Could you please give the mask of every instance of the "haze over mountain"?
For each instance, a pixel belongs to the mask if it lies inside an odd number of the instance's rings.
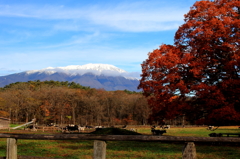
[[[0,88],[11,83],[20,82],[24,82],[37,80],[44,81],[48,80],[61,81],[66,81],[78,83],[83,86],[88,86],[92,88],[102,88],[108,91],[121,90],[139,91],[137,87],[139,83],[139,77],[140,77],[139,73],[129,73],[123,70],[112,65],[106,64],[88,64],[84,65],[72,65],[64,67],[55,67],[57,68],[49,67],[44,69],[38,70],[31,70],[19,73],[12,74],[5,76],[0,76]]]

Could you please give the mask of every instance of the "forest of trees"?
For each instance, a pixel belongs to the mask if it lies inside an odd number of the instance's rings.
[[[45,81],[39,81],[18,82],[8,85],[0,89],[0,117],[10,118],[12,123],[25,123],[30,121],[34,118],[36,118],[38,124],[47,124],[54,123],[58,125],[67,124],[94,125],[103,125],[107,126],[122,125],[137,125],[158,124],[162,124],[160,120],[151,118],[155,116],[153,116],[151,108],[150,108],[146,97],[140,92],[134,92],[126,90],[122,91],[106,91],[102,89],[98,89],[82,86],[74,82]],[[162,118],[166,124],[177,125],[198,124],[196,118],[197,112],[196,115],[188,114],[178,114],[172,119]],[[165,117],[164,115],[159,117]],[[173,103],[175,103],[173,99]]]
[[[145,97],[140,93],[128,91],[107,91],[100,89],[95,89],[82,86],[73,82],[43,81],[45,82],[37,81],[31,81],[27,82],[19,82],[8,85],[1,89],[0,96],[0,116],[11,118],[12,122],[26,122],[30,121],[34,118],[36,118],[38,123],[41,124],[55,123],[60,125],[63,124],[98,125],[107,125],[109,126],[119,124],[147,124],[150,111]]]

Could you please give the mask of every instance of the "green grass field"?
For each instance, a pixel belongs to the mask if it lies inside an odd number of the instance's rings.
[[[185,143],[173,143],[151,142],[129,141],[107,141],[107,159],[128,159],[132,158],[139,159],[178,159],[182,158],[182,149]],[[48,157],[57,158],[78,159],[82,158],[85,159],[92,158],[93,152],[93,141],[86,141],[70,140],[72,141],[64,140],[18,140],[18,155],[23,156],[29,156]],[[197,157],[199,159],[240,159],[240,149],[239,145],[214,144],[208,143],[209,144],[196,143]],[[206,127],[195,127],[193,128],[174,128],[168,129],[166,134],[162,134],[165,136],[186,136],[207,137],[211,133],[240,133],[239,127],[221,127],[214,131],[206,130]],[[5,156],[6,150],[6,139],[0,139],[0,156]],[[138,128],[138,132],[143,134],[150,135],[150,128]],[[5,133],[8,131],[0,131],[0,133]],[[10,131],[10,133],[16,133],[18,132]],[[34,132],[26,131],[26,133],[32,133]],[[43,133],[42,131],[37,133]]]
[[[220,127],[217,129],[213,131],[211,130],[207,130],[206,127],[193,127],[183,128],[181,127],[177,128],[173,128],[167,129],[167,133],[163,135],[168,136],[186,136],[203,137],[209,137],[209,134],[212,133],[240,133],[240,129],[238,129],[238,126],[227,126],[225,127]],[[149,128],[145,128],[143,129],[139,129],[138,132],[144,134],[148,134],[150,133],[150,129]]]

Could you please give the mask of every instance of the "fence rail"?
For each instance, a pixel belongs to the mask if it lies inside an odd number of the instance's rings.
[[[240,138],[232,137],[193,137],[173,136],[163,136],[143,135],[104,135],[84,134],[56,134],[52,135],[44,134],[11,134],[6,133],[4,134],[0,134],[0,138],[8,138],[25,139],[46,140],[93,140],[114,141],[156,141],[183,142],[210,142],[231,143],[240,143]]]
[[[9,159],[17,159],[17,139],[43,140],[94,140],[94,145],[93,147],[94,151],[93,158],[96,159],[105,159],[106,157],[106,142],[104,141],[143,141],[176,142],[182,142],[186,143],[185,147],[183,150],[183,158],[186,159],[195,159],[196,157],[196,151],[194,143],[196,142],[209,143],[207,142],[216,143],[240,143],[240,138],[232,137],[189,137],[167,136],[163,136],[141,135],[104,135],[82,134],[56,134],[52,135],[40,134],[0,134],[0,138],[7,138],[7,151],[6,158]]]

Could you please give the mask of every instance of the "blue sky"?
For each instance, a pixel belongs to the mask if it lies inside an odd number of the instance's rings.
[[[148,57],[148,53],[156,49],[162,44],[173,44],[174,35],[179,26],[183,24],[184,15],[197,0],[99,0],[93,0],[89,1],[83,0],[60,0],[56,1],[42,0],[0,0],[0,76],[31,70],[36,70],[51,67],[62,67],[70,65],[82,65],[90,63],[97,63],[110,64],[130,72],[137,72],[141,73],[141,63]]]

